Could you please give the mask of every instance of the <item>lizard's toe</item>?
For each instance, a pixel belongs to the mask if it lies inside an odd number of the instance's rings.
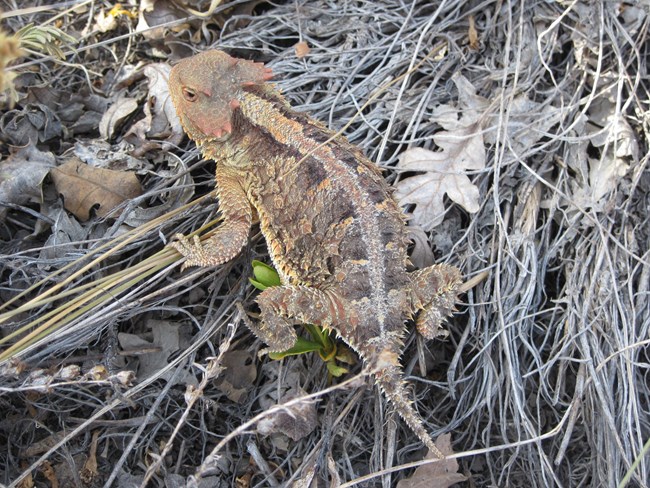
[[[173,238],[177,239],[168,245],[173,248],[181,254],[186,259],[182,266],[182,270],[192,266],[205,266],[210,264],[210,259],[201,243],[200,238],[196,235],[191,238],[191,239],[181,234],[176,234]]]

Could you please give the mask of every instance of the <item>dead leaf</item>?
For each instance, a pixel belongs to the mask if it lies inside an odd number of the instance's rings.
[[[9,108],[13,108],[14,104],[18,101],[18,95],[14,87],[13,81],[17,74],[13,71],[6,68],[24,53],[20,48],[20,39],[15,35],[8,35],[0,29],[0,105],[4,108],[9,104]]]
[[[104,140],[99,139],[78,141],[74,147],[74,154],[82,161],[92,167],[110,169],[116,171],[134,171],[140,174],[145,174],[149,171],[153,170],[153,165],[147,160],[135,158],[129,154],[129,143],[123,142],[112,145]]]
[[[118,26],[117,18],[121,16],[133,19],[138,15],[127,9],[123,8],[121,4],[116,3],[107,14],[103,7],[95,17],[95,26],[97,30],[103,33],[113,30]]]
[[[32,143],[43,142],[63,135],[63,127],[59,118],[50,108],[45,105],[38,103],[31,103],[19,110],[18,109],[7,111],[0,119],[0,138],[17,146],[23,146]]]
[[[589,177],[591,204],[596,204],[606,195],[610,192],[615,189],[620,179],[626,175],[630,165],[622,158],[616,157],[612,154],[607,152],[599,158],[588,158],[589,166]]]
[[[66,212],[59,202],[55,202],[54,204],[44,205],[41,213],[50,219],[52,223],[50,226],[50,234],[45,244],[38,255],[40,259],[50,260],[61,259],[68,257],[70,252],[76,252],[77,245],[69,246],[68,244],[81,242],[88,237],[88,230],[84,228],[78,219]]]
[[[444,194],[448,194],[451,200],[461,205],[469,212],[474,213],[479,210],[479,191],[462,170],[464,161],[467,169],[480,169],[481,159],[485,157],[482,142],[467,140],[466,144],[451,144],[441,152],[435,152],[420,148],[409,149],[400,156],[397,167],[403,171],[427,171],[422,175],[418,175],[406,178],[397,183],[395,195],[401,205],[416,204],[414,212],[414,223],[420,226],[426,231],[430,230],[441,223],[444,217],[445,209],[443,201]],[[468,147],[473,148],[476,159],[472,160],[464,159],[462,152],[469,154]]]
[[[145,118],[134,124],[124,136],[134,136],[141,144],[150,139],[165,139],[173,145],[179,145],[184,135],[181,124],[171,100],[168,84],[169,74],[171,67],[165,63],[148,64],[144,69],[144,74],[148,78],[149,88],[147,102],[144,107]]]
[[[620,181],[628,172],[630,164],[639,160],[639,145],[637,136],[616,104],[616,90],[602,94],[593,101],[586,115],[582,115],[572,124],[573,128],[569,135],[577,141],[569,146],[566,156],[566,164],[573,170],[574,176],[570,183],[572,191],[569,199],[565,201],[566,205],[582,208],[591,208],[597,211],[602,210],[606,204],[604,197],[617,188]]]
[[[462,474],[458,473],[458,462],[454,459],[446,459],[433,463],[423,464],[417,468],[412,476],[406,479],[400,480],[397,484],[397,488],[448,488],[456,484],[467,480],[467,477]],[[444,455],[450,455],[454,453],[451,447],[451,434],[440,435],[434,443]],[[424,459],[436,459],[435,455],[430,451]]]
[[[173,24],[178,20],[185,17],[187,15],[175,7],[172,2],[165,0],[141,0],[139,4],[139,12],[138,23],[136,27],[136,32],[139,33],[148,40],[159,40],[164,38],[167,28],[163,27],[158,28],[154,28],[155,26],[169,24]]]
[[[310,51],[310,48],[306,41],[301,41],[294,45],[296,56],[296,57],[300,59],[308,55]]]
[[[20,451],[21,457],[23,458],[27,458],[40,455],[53,447],[63,439],[68,432],[64,430],[52,434],[33,442]]]
[[[59,481],[56,474],[55,470],[52,466],[49,461],[46,460],[40,468],[42,475],[47,479],[50,484],[51,488],[59,488]]]
[[[426,234],[421,227],[408,226],[407,230],[409,237],[414,243],[414,247],[410,257],[412,263],[417,269],[422,269],[433,264],[435,260],[433,253]]]
[[[118,26],[116,16],[111,13],[111,10],[107,13],[105,9],[101,8],[95,17],[95,28],[100,32],[105,33],[115,29]]]
[[[315,404],[311,401],[304,401],[280,411],[274,415],[265,418],[258,422],[257,427],[258,432],[263,435],[269,435],[275,433],[281,433],[296,441],[308,435],[314,430],[317,425],[317,415]],[[290,390],[283,396],[280,403],[284,403],[301,396],[306,395],[305,391],[298,387]]]
[[[479,49],[479,39],[475,24],[475,20],[474,15],[469,15],[469,26],[468,31],[469,45],[470,49],[477,50]]]
[[[116,207],[125,201],[136,197],[142,194],[141,186],[135,174],[128,172],[122,172],[88,166],[75,157],[62,165],[51,170],[50,174],[57,190],[64,198],[65,208],[76,216],[79,220],[85,221],[89,219],[91,209],[97,206],[96,214],[100,217],[106,217]]]
[[[590,141],[600,152],[600,158],[588,158],[589,168],[589,184],[594,205],[610,191],[615,189],[621,177],[625,176],[629,168],[629,161],[637,162],[639,158],[639,144],[634,131],[618,107],[615,99],[616,93],[606,93],[594,101],[588,112],[588,122],[586,127]]]
[[[0,203],[23,205],[31,201],[42,201],[41,186],[44,178],[55,165],[55,159],[52,153],[39,151],[33,143],[19,149],[5,160],[0,162]],[[5,205],[0,205],[0,221],[4,219],[9,209]]]
[[[181,326],[164,321],[154,320],[149,320],[147,324],[153,336],[153,340],[149,341],[136,334],[118,333],[118,341],[121,348],[127,350],[134,350],[140,348],[144,350],[155,348],[155,351],[143,353],[137,356],[139,364],[136,375],[142,380],[155,374],[168,365],[170,356],[177,351],[187,346],[188,340],[181,335]],[[186,370],[176,376],[174,384],[181,384],[194,385],[198,384],[197,379],[188,371]],[[169,380],[175,371],[171,370],[161,376],[162,379]]]
[[[506,114],[502,115],[496,114],[490,117],[490,122],[486,125],[493,129],[486,132],[485,139],[486,144],[496,144],[497,132],[502,137],[500,142],[516,154],[523,154],[542,138],[546,136],[552,127],[562,119],[562,110],[553,106],[536,102],[529,99],[524,93],[515,97],[506,104]],[[505,127],[501,126],[499,131],[495,130],[496,124],[503,120],[507,122]]]
[[[479,210],[479,192],[466,175],[465,170],[484,170],[486,157],[482,132],[481,117],[489,105],[488,101],[476,94],[476,89],[463,76],[455,75],[453,80],[458,90],[458,108],[448,105],[441,105],[434,112],[433,119],[445,129],[433,136],[434,143],[442,150],[436,152],[420,148],[413,148],[406,151],[400,157],[396,168],[401,171],[426,172],[423,174],[405,178],[397,183],[395,195],[401,205],[415,204],[414,223],[427,231],[440,224],[444,217],[445,210],[443,199],[445,193],[454,201],[473,214]]]
[[[420,148],[408,149],[400,158],[396,168],[402,172],[425,172],[418,175],[407,177],[396,184],[396,195],[401,205],[415,204],[414,223],[429,231],[442,222],[445,210],[443,198],[446,193],[452,201],[464,207],[468,212],[473,213],[479,211],[479,192],[466,175],[467,170],[481,170],[485,168],[486,160],[485,144],[501,144],[517,155],[524,153],[548,133],[549,129],[560,120],[562,114],[559,108],[529,100],[526,95],[516,95],[505,105],[506,113],[495,112],[499,106],[478,95],[474,86],[464,76],[456,74],[451,78],[458,90],[457,107],[445,104],[435,109],[431,118],[445,129],[433,135],[433,141],[440,150],[432,151]]]
[[[227,396],[232,401],[239,403],[243,402],[251,386],[257,375],[257,369],[253,362],[253,357],[251,353],[247,351],[228,351],[223,354],[222,367],[226,370],[215,381],[215,386]]]
[[[111,139],[118,125],[126,118],[138,109],[138,103],[136,99],[124,97],[119,99],[109,107],[102,117],[99,126],[99,130],[101,137],[107,140]]]

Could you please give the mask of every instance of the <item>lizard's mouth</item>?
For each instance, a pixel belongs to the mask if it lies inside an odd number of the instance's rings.
[[[216,142],[218,143],[225,142],[231,135],[230,131],[222,129],[210,130],[211,123],[201,123],[201,120],[196,121],[184,115],[181,119],[181,123],[188,136],[198,144],[202,145],[206,143],[212,143]]]
[[[229,133],[224,133],[223,135],[219,137],[213,136],[203,137],[194,141],[198,144],[203,145],[207,143],[222,143],[226,141],[230,138],[231,134]]]

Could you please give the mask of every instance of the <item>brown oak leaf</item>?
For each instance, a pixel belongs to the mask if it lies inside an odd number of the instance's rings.
[[[64,198],[64,207],[80,220],[85,221],[89,219],[91,210],[96,207],[96,214],[100,217],[105,217],[116,207],[125,201],[136,197],[142,194],[142,189],[138,180],[134,173],[117,171],[92,167],[85,164],[77,158],[72,158],[62,165],[51,170],[50,174],[57,190]]]

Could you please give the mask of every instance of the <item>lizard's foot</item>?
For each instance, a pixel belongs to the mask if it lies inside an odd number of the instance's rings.
[[[341,322],[344,308],[341,303],[339,298],[333,294],[305,286],[279,286],[266,289],[256,300],[261,310],[261,323],[257,324],[252,330],[258,337],[268,345],[270,352],[280,352],[291,348],[297,340],[297,335],[293,326],[300,323],[309,323],[325,327]]]
[[[192,266],[201,266],[206,267],[220,264],[213,254],[211,254],[201,242],[198,234],[190,238],[181,234],[175,234],[174,239],[176,240],[168,244],[186,258],[186,261],[183,263],[182,270]]]
[[[232,259],[241,251],[242,247],[246,244],[250,227],[247,220],[229,222],[220,226],[212,236],[202,242],[197,234],[191,238],[180,234],[175,235],[175,241],[168,244],[175,249],[187,259],[181,268],[183,269],[192,266],[197,266],[208,267],[220,265]]]
[[[439,264],[418,270],[410,274],[412,286],[411,290],[415,309],[421,309],[416,321],[417,330],[427,339],[431,339],[439,337],[445,337],[449,334],[441,325],[442,321],[454,311],[454,305],[462,280],[460,271],[454,266]]]

